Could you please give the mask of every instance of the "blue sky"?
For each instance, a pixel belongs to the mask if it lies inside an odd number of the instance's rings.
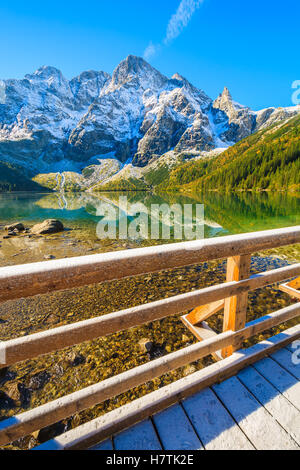
[[[60,69],[68,79],[86,69],[103,70],[111,73],[121,60],[130,54],[141,56],[145,54],[151,64],[169,77],[177,72],[189,79],[192,83],[206,91],[212,98],[216,97],[226,84],[235,100],[256,109],[271,106],[291,106],[292,82],[300,79],[299,50],[299,34],[300,4],[299,0],[272,1],[268,0],[183,0],[179,11],[180,0],[154,0],[148,1],[126,0],[79,0],[43,0],[13,1],[0,0],[0,41],[1,45],[0,78],[20,78],[43,65],[53,65]]]

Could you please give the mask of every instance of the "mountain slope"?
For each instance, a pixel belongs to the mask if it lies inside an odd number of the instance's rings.
[[[201,90],[195,87],[178,73],[169,78],[165,76],[142,59],[134,56],[128,56],[115,70],[112,76],[102,71],[87,71],[69,81],[54,67],[45,66],[21,80],[5,80],[0,103],[0,160],[22,167],[33,176],[43,173],[69,172],[79,174],[83,168],[98,164],[99,159],[114,159],[124,164],[130,162],[136,167],[145,167],[171,150],[176,154],[209,152],[216,148],[226,148],[262,128],[300,113],[300,106],[291,108],[270,108],[256,112],[235,102],[227,89],[214,101]]]
[[[15,167],[5,162],[0,162],[0,192],[21,191],[45,191],[45,188],[40,185],[24,175],[22,169]]]
[[[213,159],[204,159],[186,163],[171,171],[169,180],[160,185],[160,189],[169,190],[217,190],[221,191],[242,190],[300,190],[300,117],[298,116],[283,124],[272,126],[246,138]]]

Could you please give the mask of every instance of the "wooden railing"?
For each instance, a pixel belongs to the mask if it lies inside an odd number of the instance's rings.
[[[224,332],[218,335],[213,332],[205,340],[64,397],[0,422],[0,445],[4,445],[44,427],[64,419],[180,367],[221,350],[218,359],[231,356],[234,351],[240,348],[244,340],[300,315],[300,303],[295,304],[246,325],[246,317],[248,292],[293,278],[300,274],[300,264],[289,266],[250,276],[251,253],[277,247],[300,243],[300,226],[290,228],[190,242],[118,252],[18,266],[0,268],[0,302],[111,280],[185,266],[211,260],[228,258],[226,283],[191,292],[107,315],[0,343],[0,368],[10,366],[19,362],[104,336],[177,314],[192,310],[188,320],[193,327],[211,316],[222,307],[224,311]],[[289,342],[300,337],[300,328],[295,328],[288,338]]]

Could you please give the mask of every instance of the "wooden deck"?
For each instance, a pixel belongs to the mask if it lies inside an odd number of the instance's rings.
[[[300,340],[300,323],[288,329],[288,322],[300,316],[300,303],[295,303],[247,323],[248,292],[274,285],[298,299],[300,263],[252,275],[250,269],[251,256],[254,252],[300,243],[300,226],[288,228],[159,246],[18,266],[0,268],[0,303],[21,298],[144,274],[227,258],[227,271],[226,282],[104,315],[79,322],[0,342],[0,369],[46,354],[182,313],[182,321],[200,341],[159,358],[4,420],[0,422],[0,447],[8,444],[108,400],[209,355],[214,357],[217,362],[207,367],[80,426],[35,448],[42,450],[68,450],[96,448],[174,450],[191,449],[298,449],[300,444],[299,401],[299,366],[293,365],[291,344]],[[245,341],[282,324],[281,334],[242,350]],[[223,333],[212,331],[204,321],[223,309]]]
[[[244,450],[252,449],[263,450],[300,450],[300,366],[292,363],[293,348],[288,346],[243,370],[235,376],[221,383],[205,389],[191,397],[184,400],[140,423],[91,448],[91,450]]]

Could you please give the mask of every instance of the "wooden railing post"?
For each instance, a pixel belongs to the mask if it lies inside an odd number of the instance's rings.
[[[248,292],[246,292],[225,300],[224,314],[223,331],[225,332],[230,330],[237,331],[245,327],[248,299]],[[243,255],[241,256],[235,256],[228,259],[227,264],[227,282],[238,281],[248,279],[250,275],[251,255]],[[237,342],[221,352],[224,358],[232,355],[234,351],[238,350],[241,346],[241,342]]]

